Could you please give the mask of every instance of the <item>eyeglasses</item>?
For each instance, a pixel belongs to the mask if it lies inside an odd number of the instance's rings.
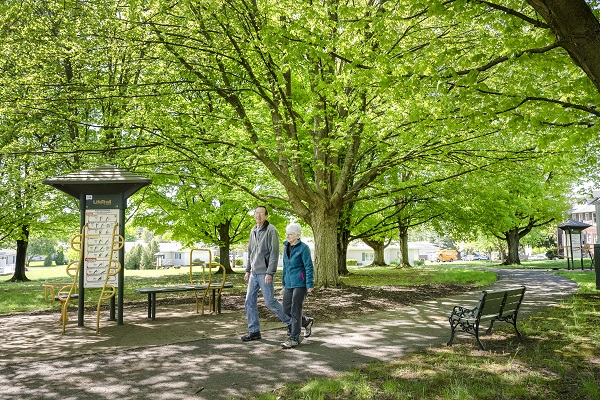
[[[255,212],[254,215],[257,216],[261,215],[265,215],[265,212]]]

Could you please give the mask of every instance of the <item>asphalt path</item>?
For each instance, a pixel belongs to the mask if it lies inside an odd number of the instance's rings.
[[[336,375],[374,361],[390,361],[404,356],[419,349],[445,346],[450,332],[448,321],[444,316],[455,305],[473,306],[476,302],[479,290],[450,297],[402,307],[397,310],[326,323],[315,322],[312,336],[295,349],[284,350],[279,346],[285,336],[285,327],[275,324],[263,327],[262,340],[245,343],[238,338],[244,331],[245,321],[237,314],[224,314],[196,319],[158,313],[156,322],[144,320],[144,311],[137,312],[139,319],[130,318],[124,326],[101,326],[101,335],[95,335],[92,328],[69,328],[66,336],[60,336],[56,317],[24,316],[0,318],[0,399],[108,399],[178,399],[223,399],[272,390],[288,383],[305,381],[311,378]],[[490,290],[522,285],[528,287],[518,320],[537,313],[562,302],[576,291],[577,284],[549,272],[537,270],[498,270],[499,278]],[[471,336],[458,333],[454,343],[472,343],[475,349],[477,345]],[[141,340],[147,337],[157,338],[154,342]]]

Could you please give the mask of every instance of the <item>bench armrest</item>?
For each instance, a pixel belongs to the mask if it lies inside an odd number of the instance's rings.
[[[475,312],[476,308],[469,308],[461,306],[454,306],[453,311],[449,314],[449,318],[459,318],[470,317],[474,317]]]

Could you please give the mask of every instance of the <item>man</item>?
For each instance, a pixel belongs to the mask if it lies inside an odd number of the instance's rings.
[[[283,312],[283,308],[274,295],[273,277],[277,269],[279,254],[279,236],[276,228],[267,221],[269,215],[265,206],[257,206],[254,213],[256,224],[251,230],[248,248],[248,259],[244,279],[248,284],[245,302],[245,307],[248,323],[248,333],[242,336],[241,340],[245,342],[261,339],[260,327],[258,311],[258,290],[262,292],[266,307],[270,310],[290,329],[291,319]],[[313,320],[303,317],[303,326],[305,330],[305,337],[310,336]]]
[[[256,225],[251,230],[248,248],[248,259],[244,279],[248,284],[245,302],[245,307],[248,323],[248,333],[241,337],[241,341],[261,340],[260,326],[258,312],[258,290],[262,292],[266,307],[270,310],[285,324],[289,326],[291,322],[289,316],[285,315],[281,304],[274,296],[273,277],[277,269],[279,253],[279,236],[276,228],[268,222],[268,212],[265,206],[257,206],[254,214]]]

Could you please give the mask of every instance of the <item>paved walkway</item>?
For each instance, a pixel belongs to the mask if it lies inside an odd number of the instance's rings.
[[[470,305],[476,302],[478,291],[468,293],[354,319],[315,324],[312,336],[296,349],[283,351],[280,346],[286,330],[279,324],[263,325],[263,340],[247,343],[241,342],[238,337],[246,331],[245,315],[226,312],[217,316],[196,316],[192,311],[193,305],[169,309],[158,307],[156,321],[147,321],[145,309],[128,309],[124,311],[124,325],[118,327],[112,322],[102,322],[99,336],[95,334],[95,318],[86,316],[86,327],[77,327],[74,321],[68,326],[66,335],[61,337],[56,315],[0,317],[0,399],[116,399],[196,399],[225,399],[250,393],[271,390],[286,383],[339,374],[373,361],[390,361],[422,348],[445,346],[450,330],[444,314],[457,304]],[[524,284],[528,288],[519,319],[556,305],[576,291],[576,284],[549,272],[530,270],[499,270],[499,278],[492,289]],[[454,343],[471,341],[476,349],[476,343],[471,336],[458,334]]]

